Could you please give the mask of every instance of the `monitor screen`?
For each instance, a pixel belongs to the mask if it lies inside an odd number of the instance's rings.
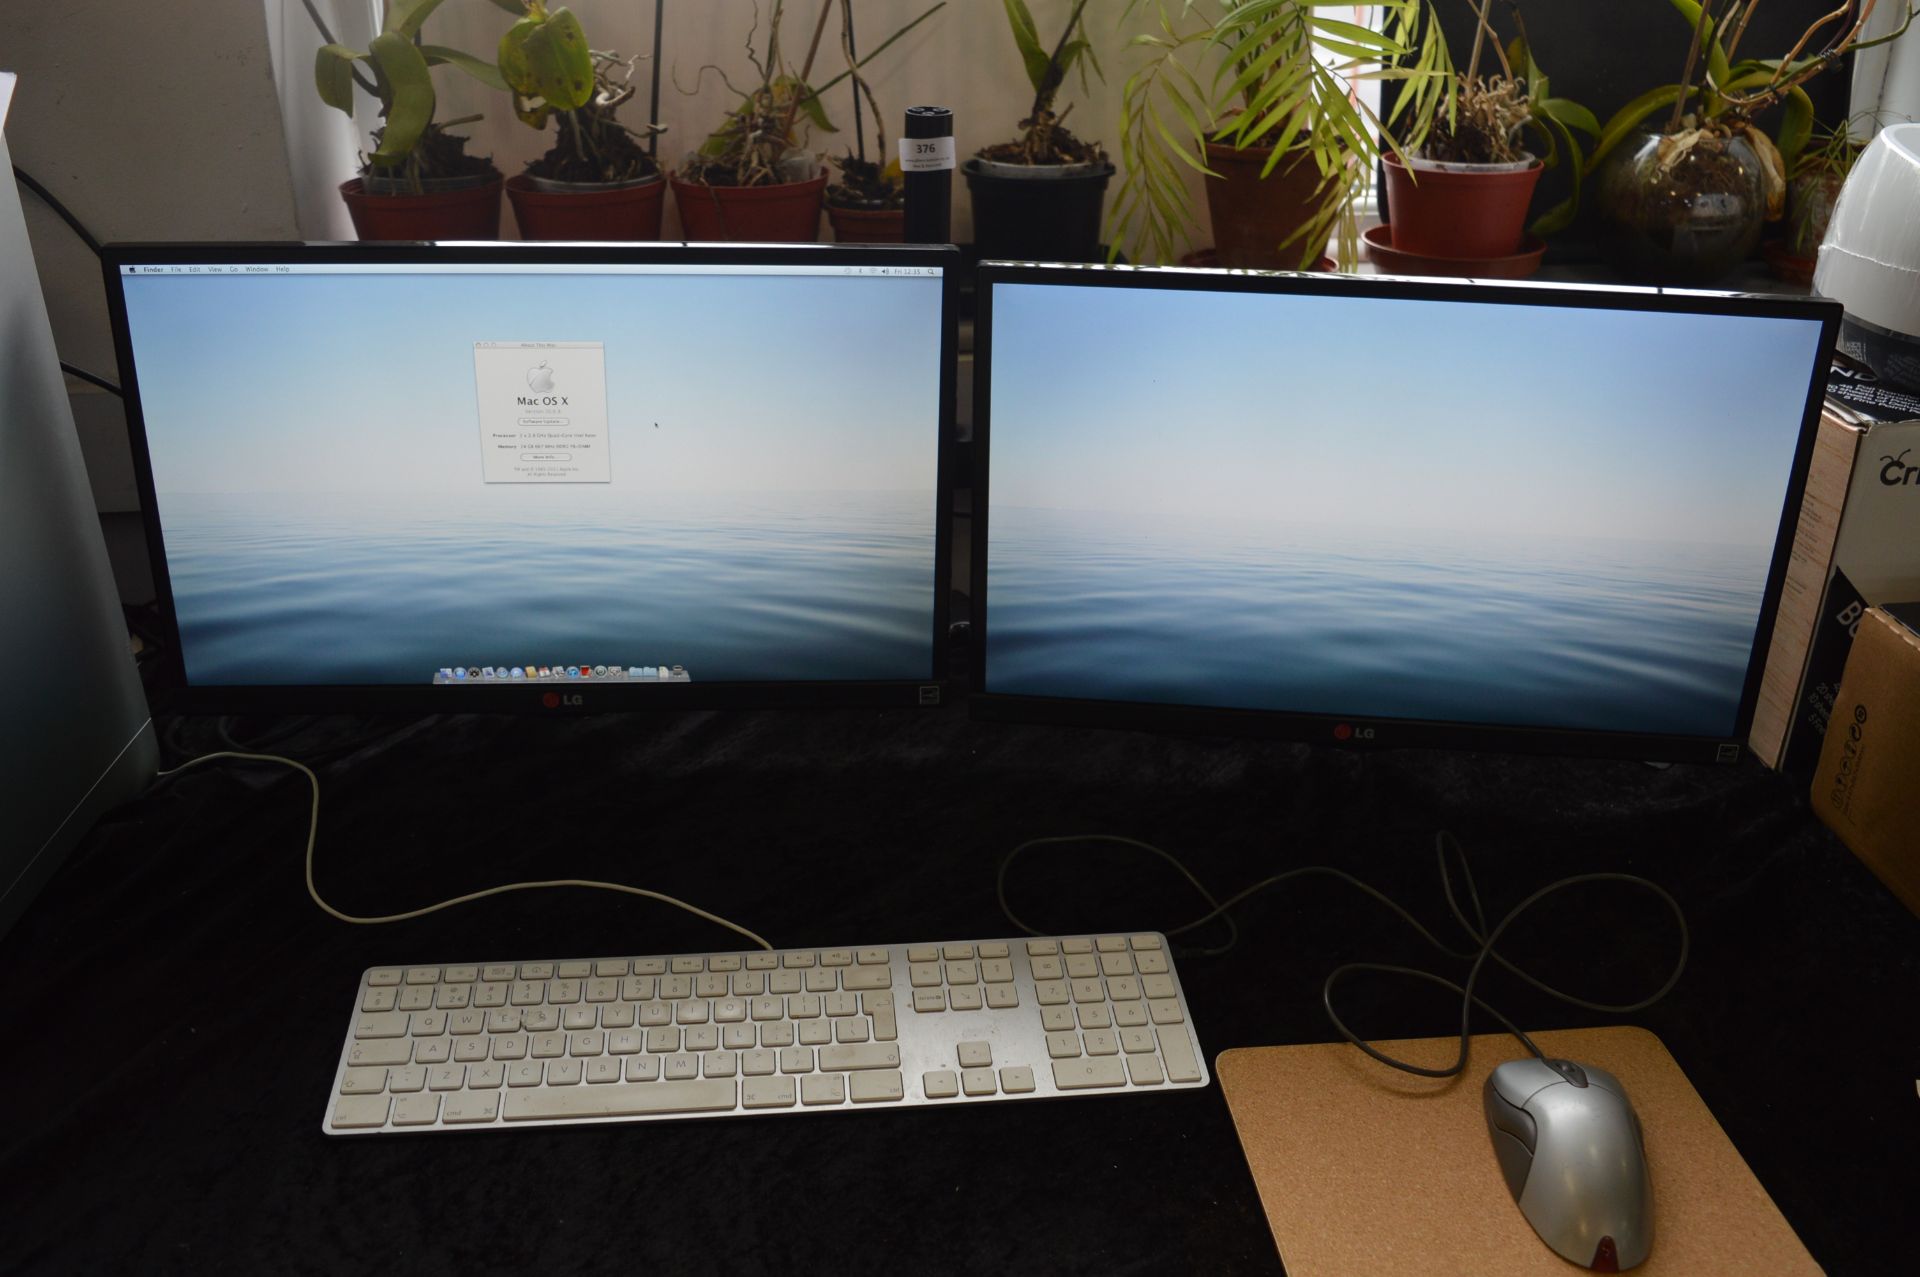
[[[920,700],[935,680],[943,631],[940,453],[951,401],[950,250],[700,246],[316,246],[116,249],[108,264],[157,578],[173,629],[170,680],[198,704],[286,703],[292,689],[416,693],[445,704],[608,708],[650,697],[675,703],[874,693]]]
[[[1377,743],[1465,744],[1683,758],[1735,758],[1748,727],[1837,318],[1827,302],[1665,292],[1142,270],[990,266],[982,271],[975,423],[987,512],[976,528],[976,684],[986,707],[1128,723],[1175,722]]]

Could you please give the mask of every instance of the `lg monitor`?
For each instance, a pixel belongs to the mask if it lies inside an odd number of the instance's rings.
[[[155,574],[168,637],[156,695],[174,709],[602,709],[822,700],[936,700],[945,634],[943,443],[952,413],[954,251],[934,248],[367,244],[113,247],[105,268]]]
[[[1683,760],[1734,760],[1748,731],[1808,462],[1839,308],[1822,301],[1672,291],[988,263],[977,278],[974,688],[983,713],[1373,744],[1465,746]]]

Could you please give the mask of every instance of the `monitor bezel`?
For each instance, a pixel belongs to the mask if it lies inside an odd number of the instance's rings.
[[[949,647],[952,474],[960,252],[946,245],[714,244],[678,241],[618,243],[420,242],[121,243],[105,245],[101,257],[134,468],[165,647],[148,662],[148,698],[155,712],[192,714],[449,712],[558,713],[839,704],[938,705],[947,695]],[[254,263],[307,264],[644,264],[937,266],[943,268],[934,517],[936,522],[929,661],[924,679],[697,682],[679,683],[334,684],[208,685],[188,682],[159,514],[122,285],[122,266]]]
[[[1841,312],[1840,304],[1818,298],[1669,288],[1111,265],[1047,264],[990,261],[979,264],[975,276],[971,521],[970,713],[989,719],[1213,735],[1252,736],[1358,748],[1417,747],[1709,763],[1737,763],[1748,739],[1798,521]],[[1733,733],[1724,737],[1335,714],[992,692],[986,682],[991,613],[988,580],[992,422],[991,348],[994,289],[999,284],[1039,284],[1512,304],[1671,313],[1732,314],[1801,319],[1820,322],[1822,357],[1810,374],[1793,462]]]

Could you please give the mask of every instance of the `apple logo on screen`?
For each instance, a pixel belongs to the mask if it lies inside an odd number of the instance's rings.
[[[553,390],[555,382],[554,374],[548,363],[544,361],[527,371],[526,377],[527,383],[532,390],[538,393],[545,393]]]

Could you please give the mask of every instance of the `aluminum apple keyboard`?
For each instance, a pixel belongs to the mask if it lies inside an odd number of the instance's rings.
[[[1164,936],[1157,933],[949,943],[370,969],[363,974],[323,1122],[326,1133],[340,1135],[658,1120],[689,1117],[961,1104],[1093,1094],[1146,1094],[1205,1086],[1209,1076]]]

